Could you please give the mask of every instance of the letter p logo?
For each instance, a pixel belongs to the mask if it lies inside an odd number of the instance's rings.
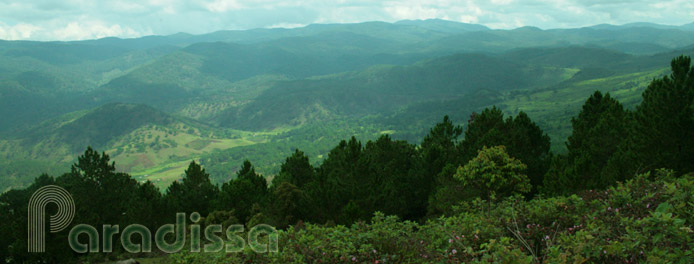
[[[75,213],[75,206],[74,201],[69,192],[60,186],[52,185],[48,185],[40,188],[34,192],[29,201],[28,208],[28,252],[45,252],[45,212],[46,206],[50,203],[55,203],[58,207],[56,214],[50,216],[50,232],[55,233],[64,230],[73,220]]]

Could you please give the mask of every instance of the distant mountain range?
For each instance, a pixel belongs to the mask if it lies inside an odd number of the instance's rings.
[[[680,26],[664,25],[652,23],[644,22],[638,22],[634,23],[630,23],[622,25],[599,24],[599,25],[592,26],[589,28],[599,29],[603,29],[616,30],[628,28],[643,28],[666,29],[671,29],[687,31],[694,31],[694,22],[686,24]]]

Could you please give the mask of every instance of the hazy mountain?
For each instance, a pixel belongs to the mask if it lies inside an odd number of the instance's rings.
[[[418,49],[423,50],[440,50],[464,52],[503,52],[518,48],[541,47],[561,47],[569,45],[586,45],[611,49],[636,54],[653,54],[688,45],[694,41],[694,34],[690,34],[678,29],[662,29],[646,27],[622,27],[613,29],[595,28],[557,29],[544,30],[534,27],[522,27],[511,30],[497,30],[479,31],[457,34],[419,44]]]
[[[264,92],[247,105],[228,113],[222,124],[229,127],[245,129],[264,129],[288,125],[299,125],[311,119],[319,120],[342,117],[386,113],[393,111],[409,104],[432,100],[456,98],[480,89],[498,91],[539,87],[562,81],[563,69],[555,68],[536,67],[510,61],[500,58],[477,54],[459,54],[425,61],[411,66],[385,66],[375,67],[362,71],[296,81],[279,82]]]
[[[145,125],[167,125],[172,123],[176,120],[167,114],[145,105],[112,103],[92,109],[74,112],[49,120],[27,131],[19,138],[27,144],[34,144],[48,140],[54,142],[68,145],[71,150],[76,152],[81,151],[84,146],[92,146],[96,148],[104,147],[110,141]]]
[[[505,53],[501,56],[509,60],[524,63],[547,66],[571,68],[592,68],[617,69],[627,71],[631,71],[632,61],[635,61],[635,56],[626,54],[621,52],[594,47],[570,46],[566,47],[540,48],[529,48],[513,50]]]
[[[687,24],[679,26],[667,25],[663,25],[654,23],[642,22],[636,22],[634,23],[629,23],[621,25],[601,24],[589,27],[592,28],[597,29],[618,30],[628,28],[644,28],[665,29],[694,30],[694,23]]]
[[[111,38],[65,42],[0,41],[0,152],[5,160],[0,165],[11,179],[5,182],[13,186],[26,184],[37,171],[21,172],[17,169],[33,163],[38,170],[54,170],[65,167],[87,145],[98,147],[113,155],[121,168],[141,177],[163,177],[162,186],[176,178],[186,161],[203,157],[212,161],[211,170],[221,172],[233,168],[246,154],[255,158],[260,171],[271,173],[278,167],[287,152],[320,141],[308,150],[318,160],[334,144],[328,141],[352,135],[371,137],[384,133],[411,140],[418,140],[433,123],[448,113],[457,122],[464,123],[472,112],[496,104],[509,114],[524,110],[552,136],[555,149],[559,149],[570,128],[570,117],[578,111],[581,103],[595,90],[614,91],[626,105],[634,105],[648,80],[667,73],[665,67],[674,56],[694,53],[694,23],[677,27],[638,23],[617,26],[601,25],[583,28],[543,30],[532,26],[508,30],[492,30],[483,26],[440,20],[406,20],[393,23],[318,24],[289,29],[261,29],[221,31],[201,35],[179,34],[128,39]],[[354,130],[343,130],[354,124]]]
[[[476,24],[472,24],[456,22],[446,20],[436,19],[427,19],[425,20],[403,20],[395,22],[395,24],[407,25],[411,25],[432,30],[449,33],[460,33],[474,31],[482,31],[489,30],[489,28],[485,26]]]

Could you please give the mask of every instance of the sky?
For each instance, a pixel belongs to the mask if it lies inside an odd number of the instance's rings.
[[[508,29],[526,26],[534,26],[545,29],[552,28],[573,28],[606,23],[618,25],[635,22],[648,22],[670,25],[680,25],[694,22],[694,1],[690,0],[478,0],[409,0],[399,1],[377,0],[342,0],[338,1],[318,0],[197,0],[189,1],[169,0],[0,0],[0,39],[11,40],[78,40],[111,37],[131,38],[149,35],[166,35],[180,32],[199,34],[223,30],[283,27],[288,28],[299,27],[314,23],[352,23],[370,21],[394,22],[399,20],[436,18],[484,25],[494,29]]]

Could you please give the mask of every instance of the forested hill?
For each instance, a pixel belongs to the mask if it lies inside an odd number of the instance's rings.
[[[306,147],[332,141],[324,158],[295,148],[280,159],[278,172],[270,177],[260,174],[249,159],[258,157],[244,146],[210,153],[199,161],[182,159],[184,170],[181,181],[176,178],[161,191],[151,179],[119,171],[108,154],[87,147],[68,172],[57,175],[42,174],[27,187],[10,190],[0,195],[0,254],[8,263],[100,262],[133,257],[168,263],[287,263],[306,262],[329,263],[432,263],[565,263],[584,262],[607,263],[689,263],[694,261],[694,202],[694,66],[690,56],[674,56],[666,73],[651,79],[634,107],[626,107],[615,95],[621,93],[594,91],[581,100],[579,113],[571,115],[565,153],[552,153],[550,136],[524,111],[509,115],[494,105],[471,113],[464,127],[445,115],[429,129],[417,144],[393,138],[398,132],[380,130],[373,139],[361,140],[354,136],[333,141],[330,132],[341,131],[368,137],[375,125],[366,117],[355,124],[319,122],[271,135],[249,147],[280,147],[266,157],[273,157],[299,139]],[[152,241],[144,230],[137,248],[124,243],[97,255],[98,231],[93,231],[90,251],[78,252],[74,248],[74,231],[50,232],[44,238],[48,245],[43,253],[27,251],[27,232],[22,227],[29,219],[36,190],[49,185],[66,189],[78,209],[74,222],[92,227],[104,223],[136,223],[108,237],[118,241],[128,241],[128,229],[145,227],[149,230],[178,227],[180,237],[190,228],[190,249],[184,239],[168,251],[157,238],[158,249],[146,249]],[[230,131],[211,127],[204,131],[192,126],[197,121],[186,122],[141,105],[110,104],[78,116],[57,129],[76,126],[102,128],[92,124],[97,116],[133,115],[132,123],[110,119],[119,127],[112,133],[126,133],[141,124],[142,138],[126,140],[155,153],[169,151],[157,144],[161,138],[175,146],[178,131],[188,129],[184,137],[199,136],[185,146],[202,152],[207,146],[231,139],[243,140],[251,135],[216,134]],[[568,90],[529,89],[561,97],[585,85],[584,81],[569,81]],[[237,155],[245,159],[236,172],[218,171],[213,166],[227,163]],[[207,248],[199,248],[203,226]],[[265,248],[257,247],[258,240],[268,241]],[[259,240],[256,228],[264,228]],[[228,152],[237,149],[249,150],[239,153]],[[221,180],[210,173],[225,175]],[[248,236],[250,247],[241,238]]]
[[[300,125],[310,115],[316,113],[324,115],[313,118],[338,118],[348,116],[360,116],[392,112],[407,105],[435,100],[454,99],[482,89],[500,92],[515,89],[530,89],[558,83],[566,76],[564,68],[535,67],[481,54],[459,54],[425,61],[409,66],[377,66],[361,71],[301,80],[279,82],[261,94],[250,103],[239,108],[236,112],[225,113],[221,125],[246,129],[266,129],[286,125]]]
[[[674,56],[694,54],[694,33],[689,26],[675,27],[646,24],[546,30],[529,27],[507,30],[490,29],[483,26],[440,20],[414,20],[392,23],[322,24],[290,29],[259,29],[239,31],[222,31],[199,35],[179,34],[128,39],[109,38],[67,42],[0,41],[0,174],[0,188],[23,187],[42,172],[59,174],[66,171],[82,150],[89,146],[105,151],[116,161],[116,166],[141,181],[152,180],[161,189],[181,177],[188,161],[197,160],[205,164],[215,181],[220,183],[232,177],[245,158],[251,158],[259,171],[269,178],[278,173],[283,159],[297,148],[303,149],[316,162],[323,161],[336,140],[356,136],[365,141],[385,134],[417,144],[435,122],[445,115],[464,127],[472,113],[496,105],[507,115],[514,116],[523,110],[552,138],[551,147],[555,152],[566,152],[564,141],[570,134],[572,116],[578,113],[585,98],[597,90],[610,93],[631,109],[641,101],[641,94],[652,79],[669,74],[667,64]]]

